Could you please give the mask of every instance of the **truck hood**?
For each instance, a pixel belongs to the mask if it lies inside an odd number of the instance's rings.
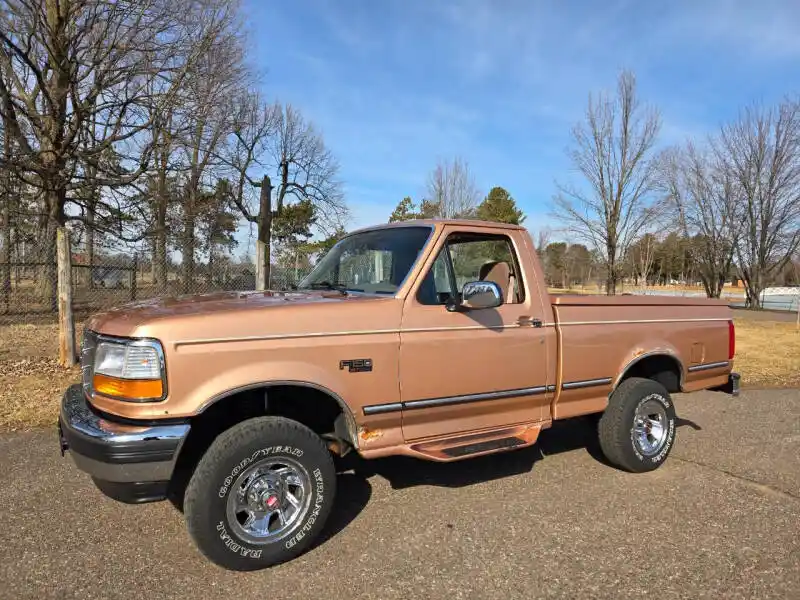
[[[86,323],[87,329],[111,335],[148,337],[154,335],[153,325],[161,332],[175,325],[191,321],[195,327],[201,327],[211,319],[217,324],[228,319],[233,329],[234,323],[249,319],[247,314],[266,309],[287,309],[315,304],[319,309],[328,305],[359,303],[391,298],[387,297],[359,294],[343,294],[337,291],[311,291],[275,292],[271,291],[217,292],[205,294],[152,299],[126,304],[92,316]],[[279,310],[269,310],[269,313],[277,313]]]

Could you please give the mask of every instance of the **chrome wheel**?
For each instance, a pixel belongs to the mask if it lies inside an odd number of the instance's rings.
[[[662,403],[652,397],[639,405],[634,416],[634,424],[632,432],[632,436],[639,451],[646,456],[656,455],[665,445],[668,433],[668,419],[666,411]]]
[[[263,460],[250,467],[241,473],[232,485],[227,502],[227,517],[230,525],[242,539],[255,544],[266,544],[271,543],[287,535],[302,519],[308,511],[312,493],[311,480],[305,468],[297,461],[288,457],[277,457]]]

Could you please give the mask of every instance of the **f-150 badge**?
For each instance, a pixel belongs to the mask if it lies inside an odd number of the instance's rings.
[[[371,372],[373,364],[372,359],[367,358],[365,359],[353,359],[340,361],[339,368],[341,370],[348,368],[349,372],[353,373],[358,372]]]

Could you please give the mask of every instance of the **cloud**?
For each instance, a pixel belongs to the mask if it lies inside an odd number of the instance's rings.
[[[260,49],[270,67],[264,90],[296,104],[321,128],[339,159],[355,221],[387,216],[403,195],[421,196],[426,176],[439,157],[461,156],[470,163],[482,188],[506,185],[529,214],[546,214],[555,179],[566,180],[573,176],[564,154],[572,125],[582,118],[588,93],[613,89],[621,67],[636,71],[642,98],[659,106],[664,118],[663,144],[703,135],[736,113],[738,107],[755,99],[770,100],[790,91],[786,82],[800,80],[796,59],[800,56],[800,15],[795,2],[713,0],[666,4],[634,1],[559,3],[525,0],[430,2],[425,0],[341,1],[329,2],[253,4],[254,13],[269,11],[270,37]]]

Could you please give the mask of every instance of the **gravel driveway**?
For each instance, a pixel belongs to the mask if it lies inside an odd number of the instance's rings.
[[[681,420],[676,447],[664,467],[648,475],[628,475],[605,465],[600,458],[587,420],[562,423],[543,434],[540,444],[532,449],[444,465],[397,459],[355,463],[354,470],[340,475],[337,505],[324,542],[296,561],[257,573],[228,573],[206,562],[193,547],[179,514],[168,502],[130,507],[105,499],[71,463],[58,454],[54,430],[0,435],[0,521],[4,537],[0,566],[0,598],[313,598],[452,598],[619,597],[798,598],[800,572],[800,390],[748,391],[737,399],[707,392],[675,398]]]

